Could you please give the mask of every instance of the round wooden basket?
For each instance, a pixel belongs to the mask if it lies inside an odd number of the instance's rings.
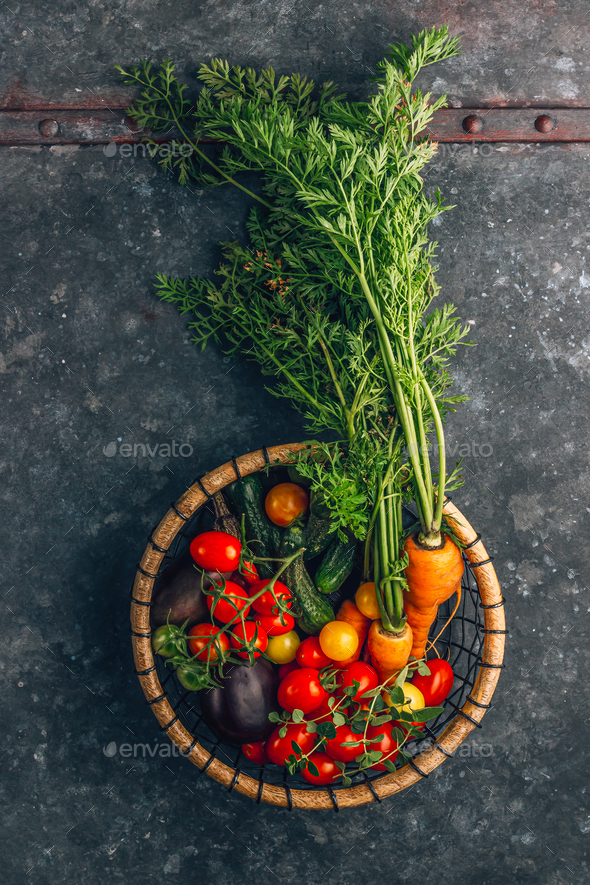
[[[428,775],[450,756],[480,723],[491,701],[503,664],[505,634],[504,601],[495,572],[480,537],[449,499],[445,505],[445,513],[454,519],[455,532],[464,544],[465,569],[463,607],[458,613],[458,631],[448,633],[447,646],[465,661],[462,671],[455,671],[460,684],[445,703],[445,713],[427,730],[427,749],[413,756],[409,763],[394,773],[365,772],[362,782],[346,787],[309,787],[297,775],[292,777],[272,766],[257,767],[246,760],[239,749],[222,744],[209,734],[203,736],[199,726],[200,716],[190,701],[195,697],[182,689],[160,658],[156,664],[152,653],[149,610],[154,582],[162,565],[167,565],[174,543],[210,496],[238,478],[258,471],[269,464],[282,464],[303,447],[299,443],[264,449],[233,459],[197,480],[174,504],[152,533],[138,568],[131,594],[131,629],[136,672],[146,698],[164,733],[197,768],[228,788],[260,801],[287,808],[332,809],[360,806],[384,799],[409,787]]]

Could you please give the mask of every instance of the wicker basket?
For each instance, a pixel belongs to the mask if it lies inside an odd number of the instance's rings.
[[[335,809],[358,806],[381,800],[405,789],[426,777],[452,754],[480,722],[489,706],[503,665],[505,635],[504,602],[495,572],[480,537],[449,499],[445,505],[445,513],[456,519],[456,532],[465,545],[465,568],[463,606],[446,634],[446,645],[464,660],[463,672],[455,671],[461,684],[445,703],[445,712],[426,729],[429,740],[428,748],[394,773],[369,772],[357,777],[350,787],[308,787],[299,775],[291,776],[273,766],[260,767],[248,762],[237,748],[221,744],[200,724],[200,716],[193,706],[194,696],[183,690],[161,658],[155,663],[151,647],[149,610],[154,582],[162,564],[167,565],[175,544],[186,532],[186,527],[212,495],[239,477],[258,471],[268,464],[284,463],[303,446],[294,444],[264,449],[233,459],[195,482],[171,508],[149,537],[149,543],[140,562],[132,590],[131,620],[135,665],[140,685],[163,731],[198,768],[220,783],[256,800],[288,808]],[[456,621],[458,634],[451,630]],[[446,610],[441,610],[441,618],[446,618]]]

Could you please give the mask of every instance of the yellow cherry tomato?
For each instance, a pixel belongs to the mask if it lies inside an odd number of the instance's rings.
[[[269,637],[266,653],[273,662],[279,665],[289,663],[295,659],[297,651],[301,641],[294,630],[277,636]]]
[[[346,622],[334,620],[325,625],[322,629],[319,635],[319,640],[320,646],[324,654],[335,661],[340,661],[348,659],[357,651],[359,640],[358,634],[352,626]]]
[[[402,687],[405,701],[403,705],[396,708],[407,713],[425,708],[425,700],[421,691],[410,682],[404,682]],[[391,698],[389,692],[385,691],[383,694],[383,698],[388,705],[392,706]]]
[[[361,585],[357,591],[355,597],[355,602],[357,607],[364,616],[373,620],[380,618],[380,613],[377,601],[374,582],[368,582]]]

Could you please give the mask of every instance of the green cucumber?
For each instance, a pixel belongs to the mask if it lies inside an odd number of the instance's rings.
[[[318,634],[324,625],[335,619],[334,612],[328,601],[319,594],[305,567],[302,556],[298,556],[282,574],[281,579],[291,591],[295,597],[301,614],[296,618],[298,626],[306,632],[312,635]],[[305,533],[301,525],[291,525],[285,531],[281,541],[280,556],[288,556],[305,546]]]
[[[233,482],[224,489],[241,518],[242,513],[245,517],[245,523],[246,541],[251,542],[257,541],[261,543],[253,543],[251,548],[254,555],[273,558],[277,556],[281,540],[281,533],[279,527],[273,524],[266,515],[264,507],[264,493],[260,479],[256,474],[251,474]],[[261,578],[269,578],[273,576],[274,570],[271,563],[257,563],[257,570]]]
[[[306,549],[304,555],[304,560],[307,561],[317,556],[324,551],[332,539],[335,530],[332,524],[332,520],[316,516],[312,508],[306,527]]]
[[[304,488],[308,489],[311,485],[312,480],[305,477],[298,470],[296,465],[290,464],[292,465],[288,465],[287,469],[290,481],[303,487]]]
[[[357,546],[357,541],[351,533],[347,532],[347,539],[343,542],[337,534],[330,543],[318,568],[315,575],[315,587],[323,594],[328,595],[339,589],[342,584],[350,574],[354,564]]]

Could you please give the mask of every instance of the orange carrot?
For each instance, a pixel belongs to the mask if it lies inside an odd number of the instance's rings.
[[[461,551],[448,535],[443,535],[444,545],[439,549],[429,549],[417,544],[417,534],[407,538],[404,546],[409,558],[409,564],[405,571],[409,592],[404,595],[404,608],[413,633],[413,642],[411,655],[419,659],[423,658],[428,638],[429,630],[437,615],[438,607],[460,589],[464,567]]]
[[[351,625],[355,630],[359,637],[359,643],[356,652],[349,658],[343,661],[334,662],[334,667],[340,669],[347,664],[355,662],[360,658],[363,646],[369,631],[370,619],[363,615],[352,600],[345,600],[342,604],[336,616],[336,620],[343,621]]]
[[[384,629],[380,619],[375,619],[372,623],[369,631],[368,646],[371,656],[372,663],[376,670],[382,684],[391,680],[406,666],[412,647],[412,629],[408,622],[400,633],[392,633]]]

